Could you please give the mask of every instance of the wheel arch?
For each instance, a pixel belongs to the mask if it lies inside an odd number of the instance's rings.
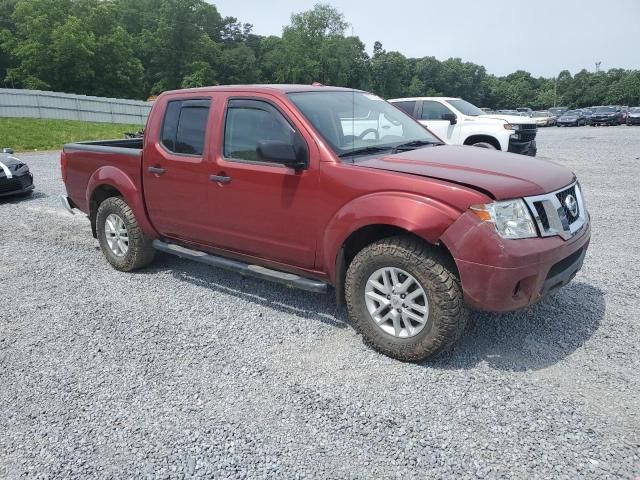
[[[87,186],[86,201],[89,208],[89,218],[91,223],[92,233],[96,238],[96,220],[98,208],[103,201],[114,196],[120,196],[131,208],[142,231],[151,238],[157,238],[158,234],[148,219],[141,189],[124,171],[112,166],[105,166],[95,171],[90,178]]]
[[[358,252],[368,245],[384,238],[401,235],[414,236],[434,248],[441,250],[445,256],[453,258],[447,249],[440,241],[440,237],[461,213],[449,206],[413,195],[396,196],[388,194],[382,194],[359,200],[356,205],[348,205],[335,217],[326,230],[323,247],[324,266],[331,282],[335,286],[337,303],[341,304],[344,300],[343,293],[344,279],[350,263]],[[362,211],[375,212],[375,215],[354,219],[352,215],[354,211]]]
[[[502,150],[500,143],[496,138],[490,135],[482,134],[474,134],[476,135],[471,135],[464,140],[464,145],[472,145],[476,143],[483,142],[488,143],[492,145],[498,150]]]

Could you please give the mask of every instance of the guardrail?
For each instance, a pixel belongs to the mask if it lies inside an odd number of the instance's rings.
[[[24,117],[29,118],[77,120],[93,122],[117,123],[145,125],[151,107],[151,102],[90,96],[35,90],[13,89],[0,89],[0,117]]]

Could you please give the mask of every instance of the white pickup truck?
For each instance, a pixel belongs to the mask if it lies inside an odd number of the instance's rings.
[[[532,156],[536,155],[537,151],[536,142],[537,127],[535,119],[522,116],[495,114],[487,114],[472,104],[460,98],[440,97],[415,97],[409,98],[390,99],[389,102],[411,115],[428,128],[447,144],[456,145],[470,145]]]

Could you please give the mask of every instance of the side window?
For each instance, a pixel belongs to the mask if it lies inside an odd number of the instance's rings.
[[[402,110],[406,113],[413,117],[416,103],[416,101],[401,101],[397,102],[394,102],[393,105]]]
[[[422,106],[422,111],[419,119],[426,120],[442,120],[442,115],[452,113],[447,107],[438,102],[432,101],[423,101]]]
[[[204,146],[205,136],[210,105],[210,100],[178,100],[169,102],[166,109],[161,138],[162,144],[170,151],[177,154],[184,154],[201,156],[203,152]]]
[[[231,100],[228,105],[225,122],[223,154],[225,158],[232,159],[255,161],[263,161],[258,157],[257,148],[260,142],[267,141],[277,141],[290,143],[293,137],[294,129],[276,108],[267,103],[257,100]]]

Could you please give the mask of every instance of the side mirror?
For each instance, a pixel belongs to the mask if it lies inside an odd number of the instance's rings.
[[[3,148],[2,153],[10,154],[14,154],[14,150],[10,148]]]
[[[304,170],[308,168],[308,151],[305,141],[295,134],[292,143],[279,141],[266,140],[260,141],[256,149],[259,160],[284,164],[286,167],[298,170]]]
[[[457,116],[453,113],[444,113],[446,114],[442,114],[441,119],[449,121],[451,125],[453,125],[457,123]]]

